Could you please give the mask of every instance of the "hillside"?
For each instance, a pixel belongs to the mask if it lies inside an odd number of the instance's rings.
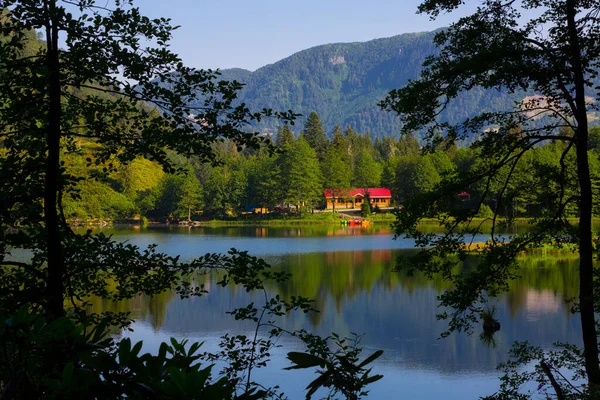
[[[227,69],[222,71],[222,79],[235,79],[246,84],[240,98],[252,109],[272,108],[278,110],[291,109],[306,116],[313,110],[318,112],[329,135],[337,122],[343,126],[350,125],[359,132],[369,131],[373,137],[396,135],[400,127],[398,120],[393,114],[379,110],[376,104],[389,90],[405,85],[409,79],[417,78],[425,58],[436,51],[432,41],[435,32],[405,34],[361,43],[343,43],[322,45],[296,53],[278,62],[263,67],[253,72],[241,69]],[[490,91],[474,90],[465,94],[443,114],[442,118],[451,122],[456,122],[483,110],[493,110],[509,107],[516,98]],[[274,126],[265,125],[261,127],[274,130]],[[304,121],[300,119],[298,126],[302,126]]]

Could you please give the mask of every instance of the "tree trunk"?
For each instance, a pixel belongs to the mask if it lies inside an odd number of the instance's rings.
[[[592,189],[588,158],[588,128],[587,113],[585,101],[585,85],[578,34],[575,20],[576,14],[576,7],[575,0],[567,0],[567,16],[568,30],[575,87],[575,101],[576,111],[575,116],[577,124],[576,143],[578,177],[581,195],[580,202],[579,235],[580,269],[579,273],[580,283],[580,292],[579,299],[586,374],[591,388],[595,387],[597,389],[600,384],[600,373],[597,336],[594,309],[593,264],[592,231]]]
[[[61,233],[59,217],[57,209],[60,179],[60,151],[61,123],[61,93],[60,70],[58,40],[58,27],[55,18],[54,1],[45,2],[45,6],[51,17],[46,26],[46,36],[47,52],[46,61],[48,69],[48,94],[49,98],[48,119],[48,129],[46,135],[48,150],[45,168],[44,207],[44,214],[46,234],[48,273],[46,290],[47,314],[52,320],[63,315],[63,287],[64,261],[61,249]]]

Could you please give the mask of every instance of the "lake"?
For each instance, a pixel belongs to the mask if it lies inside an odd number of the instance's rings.
[[[557,341],[581,342],[579,320],[570,314],[566,300],[578,295],[576,260],[572,255],[522,257],[522,279],[511,284],[511,291],[498,299],[495,305],[502,328],[496,335],[496,348],[491,348],[480,341],[478,327],[473,335],[454,334],[444,339],[438,339],[446,324],[436,320],[437,306],[436,296],[449,286],[443,281],[429,281],[419,275],[409,278],[393,271],[396,256],[413,248],[413,241],[405,239],[392,240],[392,232],[385,226],[376,225],[368,228],[327,226],[298,227],[150,228],[102,230],[116,239],[143,247],[156,242],[160,251],[188,259],[210,252],[225,252],[233,247],[264,258],[276,269],[289,271],[293,275],[289,281],[267,287],[270,294],[279,293],[283,296],[300,295],[315,299],[319,313],[291,314],[279,322],[287,329],[303,328],[325,336],[336,331],[339,335],[361,334],[366,356],[378,348],[385,353],[374,365],[374,372],[386,375],[382,380],[370,386],[370,398],[377,399],[475,399],[495,392],[499,384],[496,366],[504,360],[512,342],[519,340],[546,347]],[[159,343],[172,337],[205,342],[205,349],[214,350],[224,332],[250,334],[253,327],[235,320],[225,312],[258,300],[258,296],[233,287],[220,288],[215,285],[217,277],[200,277],[209,289],[209,294],[200,298],[182,299],[168,293],[152,298],[141,297],[118,305],[100,301],[94,302],[94,310],[128,309],[137,320],[132,331],[120,334],[144,341],[144,351],[155,351]],[[302,344],[292,338],[282,337],[267,368],[256,372],[253,378],[266,385],[279,384],[290,399],[304,399],[304,387],[315,377],[311,371],[283,371],[289,364],[284,357],[288,351],[302,351]],[[485,241],[487,237],[483,235],[475,241]]]

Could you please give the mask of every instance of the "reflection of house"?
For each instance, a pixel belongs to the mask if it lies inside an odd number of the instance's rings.
[[[365,197],[369,197],[372,206],[385,207],[390,206],[391,198],[391,191],[387,188],[354,188],[345,190],[339,189],[325,189],[324,196],[326,199],[328,209],[333,209],[335,200],[335,208],[360,208],[364,201]]]

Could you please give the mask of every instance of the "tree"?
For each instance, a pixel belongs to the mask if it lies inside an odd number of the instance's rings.
[[[356,159],[353,177],[353,186],[361,188],[378,187],[380,184],[382,169],[381,165],[374,160],[370,152],[366,150],[362,150]]]
[[[567,346],[557,367],[582,365],[589,385],[575,389],[564,382],[557,382],[544,359],[538,361],[540,382],[554,388],[557,398],[568,396],[599,396],[600,371],[595,311],[598,311],[597,272],[593,265],[593,246],[592,225],[593,199],[597,194],[590,171],[589,146],[589,112],[599,111],[597,102],[587,100],[589,95],[599,98],[597,80],[600,55],[597,44],[600,37],[599,2],[573,0],[541,2],[520,2],[491,0],[481,3],[475,13],[461,19],[436,35],[435,41],[441,52],[428,58],[422,76],[403,88],[392,91],[380,105],[399,114],[406,132],[425,128],[428,146],[435,146],[434,136],[441,133],[448,143],[478,135],[480,139],[474,145],[486,163],[467,176],[448,177],[440,188],[410,202],[400,214],[396,228],[400,231],[405,227],[414,237],[425,238],[415,230],[415,222],[424,216],[442,215],[450,196],[483,181],[484,192],[491,194],[490,182],[501,171],[505,172],[503,180],[493,194],[497,200],[495,213],[511,199],[507,195],[514,169],[526,154],[545,141],[564,142],[560,163],[544,173],[556,177],[559,186],[542,217],[533,221],[535,228],[532,232],[515,236],[509,243],[503,243],[492,233],[491,244],[485,251],[477,268],[466,274],[451,274],[451,261],[440,261],[448,253],[465,253],[460,239],[479,230],[471,224],[472,213],[456,212],[441,221],[448,231],[444,237],[424,239],[423,246],[434,246],[421,253],[422,268],[430,273],[437,271],[452,279],[457,288],[441,295],[441,305],[455,308],[450,315],[450,329],[469,329],[488,297],[505,290],[507,282],[517,274],[514,256],[523,249],[544,244],[578,243],[580,291],[577,307],[582,325],[583,350]],[[477,87],[501,89],[522,98],[513,109],[493,110],[457,124],[438,120],[436,116],[463,93]],[[425,0],[418,9],[436,18],[440,12],[451,12],[467,2],[450,0]],[[566,210],[571,206],[577,208],[578,224],[573,224],[567,219]],[[514,381],[508,380],[502,393],[507,396]],[[563,162],[572,151],[574,164]],[[568,135],[563,134],[565,128],[573,132]],[[420,268],[412,263],[406,268]]]
[[[334,149],[341,155],[345,156],[347,159],[348,153],[348,144],[340,127],[338,124],[336,124],[331,138],[331,144]]]
[[[322,198],[322,185],[323,179],[315,150],[314,151],[302,136],[296,143],[280,156],[281,180],[283,189],[284,201],[295,204],[299,209],[306,208],[313,208]]]
[[[135,199],[138,193],[150,189],[158,184],[164,176],[164,173],[160,165],[139,157],[129,163],[119,167],[117,167],[116,179],[119,184],[121,192],[130,198]]]
[[[157,185],[145,191],[141,192],[138,200],[138,204],[143,214],[149,216],[168,219],[174,217],[178,219],[186,219],[191,222],[191,217],[192,211],[202,207],[203,203],[202,192],[202,188],[192,168],[189,166],[181,172],[176,174],[166,174]]]
[[[600,150],[600,127],[597,126],[593,126],[589,131],[589,149],[598,153]]]
[[[130,0],[108,1],[4,0],[0,17],[0,337],[0,387],[3,398],[185,398],[256,398],[279,397],[275,391],[252,381],[252,371],[265,364],[276,341],[284,333],[272,321],[294,310],[310,311],[312,302],[300,296],[288,301],[268,295],[264,283],[285,281],[287,273],[271,271],[264,261],[233,249],[226,255],[210,254],[187,262],[158,252],[155,245],[142,250],[132,244],[115,242],[103,234],[78,234],[70,229],[63,198],[76,198],[87,189],[94,194],[107,188],[116,167],[128,164],[140,157],[160,163],[170,179],[182,178],[177,159],[193,157],[204,162],[217,163],[218,142],[245,149],[271,145],[251,131],[251,124],[271,115],[292,124],[294,113],[251,112],[243,105],[235,106],[240,83],[219,81],[217,72],[188,69],[167,47],[174,27],[165,18],[144,18]],[[238,284],[248,291],[263,290],[265,304],[234,310],[235,318],[257,323],[254,337],[224,335],[221,352],[197,354],[201,344],[181,342],[162,343],[157,355],[139,354],[143,343],[132,344],[129,339],[112,339],[110,328],[125,328],[131,321],[125,312],[87,313],[90,296],[113,300],[131,299],[143,293],[152,297],[170,290],[185,298],[206,293],[203,285],[192,285],[191,275],[222,271],[220,285]],[[310,384],[313,391],[323,387],[358,398],[376,377],[364,366],[379,356],[379,352],[359,362],[360,348],[346,346],[343,339],[332,352],[327,345],[337,338],[320,338],[303,331],[294,331],[307,345],[309,353],[290,353],[291,369],[324,366],[323,377]],[[190,210],[197,185],[182,182],[178,207]],[[87,176],[74,174],[67,162],[73,158],[87,159]],[[23,249],[30,259],[21,262],[10,257],[12,249]],[[215,361],[223,361],[224,369],[216,379],[211,371]],[[90,144],[87,154],[80,145],[83,138]],[[258,336],[268,324],[268,337]],[[37,42],[36,30],[45,41]],[[153,192],[155,186],[137,193]],[[92,185],[81,186],[89,178]]]
[[[386,162],[390,160],[391,158],[395,156],[398,151],[397,145],[393,137],[385,137],[383,138],[376,138],[375,141],[374,146],[379,156],[379,160]]]
[[[202,198],[201,187],[193,171],[189,170],[183,178],[180,186],[179,187],[181,193],[179,201],[177,205],[178,210],[185,212],[187,211],[187,220],[191,222],[191,215],[192,209],[196,209],[202,207]]]
[[[248,180],[249,198],[252,204],[267,208],[272,210],[283,201],[282,194],[282,186],[280,182],[280,166],[276,158],[265,154],[261,154],[255,159],[248,175]]]
[[[292,145],[296,140],[294,135],[288,124],[279,127],[277,133],[276,144],[277,148],[281,149],[288,145]]]
[[[393,191],[397,197],[402,203],[414,197],[433,190],[440,181],[440,177],[429,157],[420,157],[403,157],[399,158],[396,168]]]
[[[322,169],[324,180],[324,185],[326,189],[329,189],[332,196],[333,204],[333,210],[335,213],[335,207],[337,199],[347,197],[348,190],[351,186],[351,171],[349,162],[347,162],[343,155],[336,151],[335,147],[331,147],[326,152],[322,165]]]
[[[418,141],[416,137],[410,132],[404,132],[401,136],[397,144],[399,156],[414,156],[420,153],[420,146]]]
[[[309,145],[316,151],[317,157],[321,160],[324,155],[327,145],[327,138],[322,124],[319,115],[313,110],[308,117],[305,123],[304,129],[302,134]]]
[[[215,216],[220,218],[239,213],[245,201],[245,195],[248,183],[246,173],[239,166],[233,165],[224,165],[211,168],[207,178],[203,183],[204,193],[204,212],[209,215]]]
[[[243,105],[233,106],[240,84],[236,82],[219,82],[215,72],[194,70],[184,66],[178,57],[168,50],[145,47],[147,43],[166,44],[174,28],[166,18],[150,19],[144,16],[128,1],[98,7],[94,2],[80,1],[72,11],[67,1],[11,1],[2,3],[10,11],[2,21],[2,40],[0,44],[2,79],[1,83],[2,137],[8,152],[2,159],[2,192],[11,194],[2,209],[2,233],[24,221],[31,226],[38,226],[37,235],[24,241],[21,235],[10,233],[2,236],[3,250],[9,247],[24,247],[37,250],[43,255],[39,261],[46,264],[42,298],[28,300],[42,303],[50,317],[57,318],[64,313],[65,278],[80,255],[74,255],[67,261],[64,245],[73,235],[64,221],[62,198],[72,192],[78,179],[66,173],[61,165],[62,152],[77,153],[74,138],[85,138],[95,143],[94,156],[87,161],[111,171],[114,159],[126,164],[140,155],[162,163],[167,170],[172,169],[167,156],[168,149],[207,160],[214,159],[210,142],[223,137],[233,139],[240,145],[256,146],[263,140],[246,132],[247,122],[258,120],[273,112],[252,113]],[[28,32],[39,30],[45,40],[36,47],[35,53],[22,56]],[[186,104],[201,97],[204,106],[193,109]],[[145,101],[152,101],[153,107],[140,105]],[[34,179],[30,179],[33,168],[37,171]],[[14,156],[25,149],[24,156]]]
[[[203,295],[204,286],[192,286],[186,277],[215,270],[224,271],[222,285],[234,282],[249,290],[265,290],[265,281],[281,282],[288,274],[269,271],[265,262],[233,249],[228,255],[208,255],[186,262],[157,252],[155,245],[143,250],[131,244],[115,242],[105,235],[73,232],[67,222],[63,198],[78,196],[78,185],[98,171],[96,185],[113,172],[116,164],[125,165],[141,156],[160,163],[168,173],[182,172],[170,158],[171,152],[213,163],[216,158],[214,142],[231,140],[237,147],[259,147],[264,141],[251,131],[249,123],[273,115],[292,121],[294,115],[267,110],[254,114],[242,105],[234,106],[240,83],[218,81],[218,72],[189,70],[167,47],[173,28],[166,18],[146,19],[130,1],[111,2],[40,0],[8,1],[2,4],[8,11],[0,15],[0,139],[0,341],[5,345],[0,355],[0,382],[3,396],[19,398],[84,398],[92,396],[123,398],[182,398],[186,395],[223,398],[264,398],[274,394],[251,380],[251,371],[266,362],[272,345],[283,332],[271,326],[272,320],[294,310],[310,311],[311,302],[301,297],[287,301],[265,295],[266,305],[237,310],[235,318],[257,321],[256,336],[226,338],[227,352],[206,355],[199,363],[198,344],[187,345],[173,340],[162,344],[158,355],[139,355],[141,343],[134,345],[127,338],[116,342],[109,334],[109,326],[126,327],[130,321],[124,313],[87,314],[86,306],[89,295],[114,300],[130,299],[141,294],[157,295],[171,289],[183,297]],[[305,363],[310,354],[290,354],[293,368],[326,367],[326,377],[311,384],[315,390],[323,385],[358,396],[374,379],[359,361],[357,349],[341,348],[335,353],[305,332],[296,332],[308,343],[309,351],[320,356],[317,364]],[[64,161],[70,156],[87,157],[89,177],[70,174]],[[225,360],[228,368],[225,375],[214,381],[209,366],[216,360]],[[195,185],[180,185],[185,191],[178,205],[189,210]],[[26,249],[31,259],[19,262],[9,257],[13,249]],[[306,141],[298,162],[317,159]],[[77,141],[83,138],[94,144],[85,156]],[[269,321],[269,340],[258,336],[259,328],[267,325],[262,316]],[[30,46],[39,30],[46,41]],[[345,371],[344,379],[355,379],[344,386],[336,376]],[[203,105],[195,108],[186,105],[195,99]],[[317,168],[312,180],[320,185]],[[145,47],[153,42],[161,48]],[[340,358],[346,362],[340,371]],[[34,53],[23,54],[30,47]]]

